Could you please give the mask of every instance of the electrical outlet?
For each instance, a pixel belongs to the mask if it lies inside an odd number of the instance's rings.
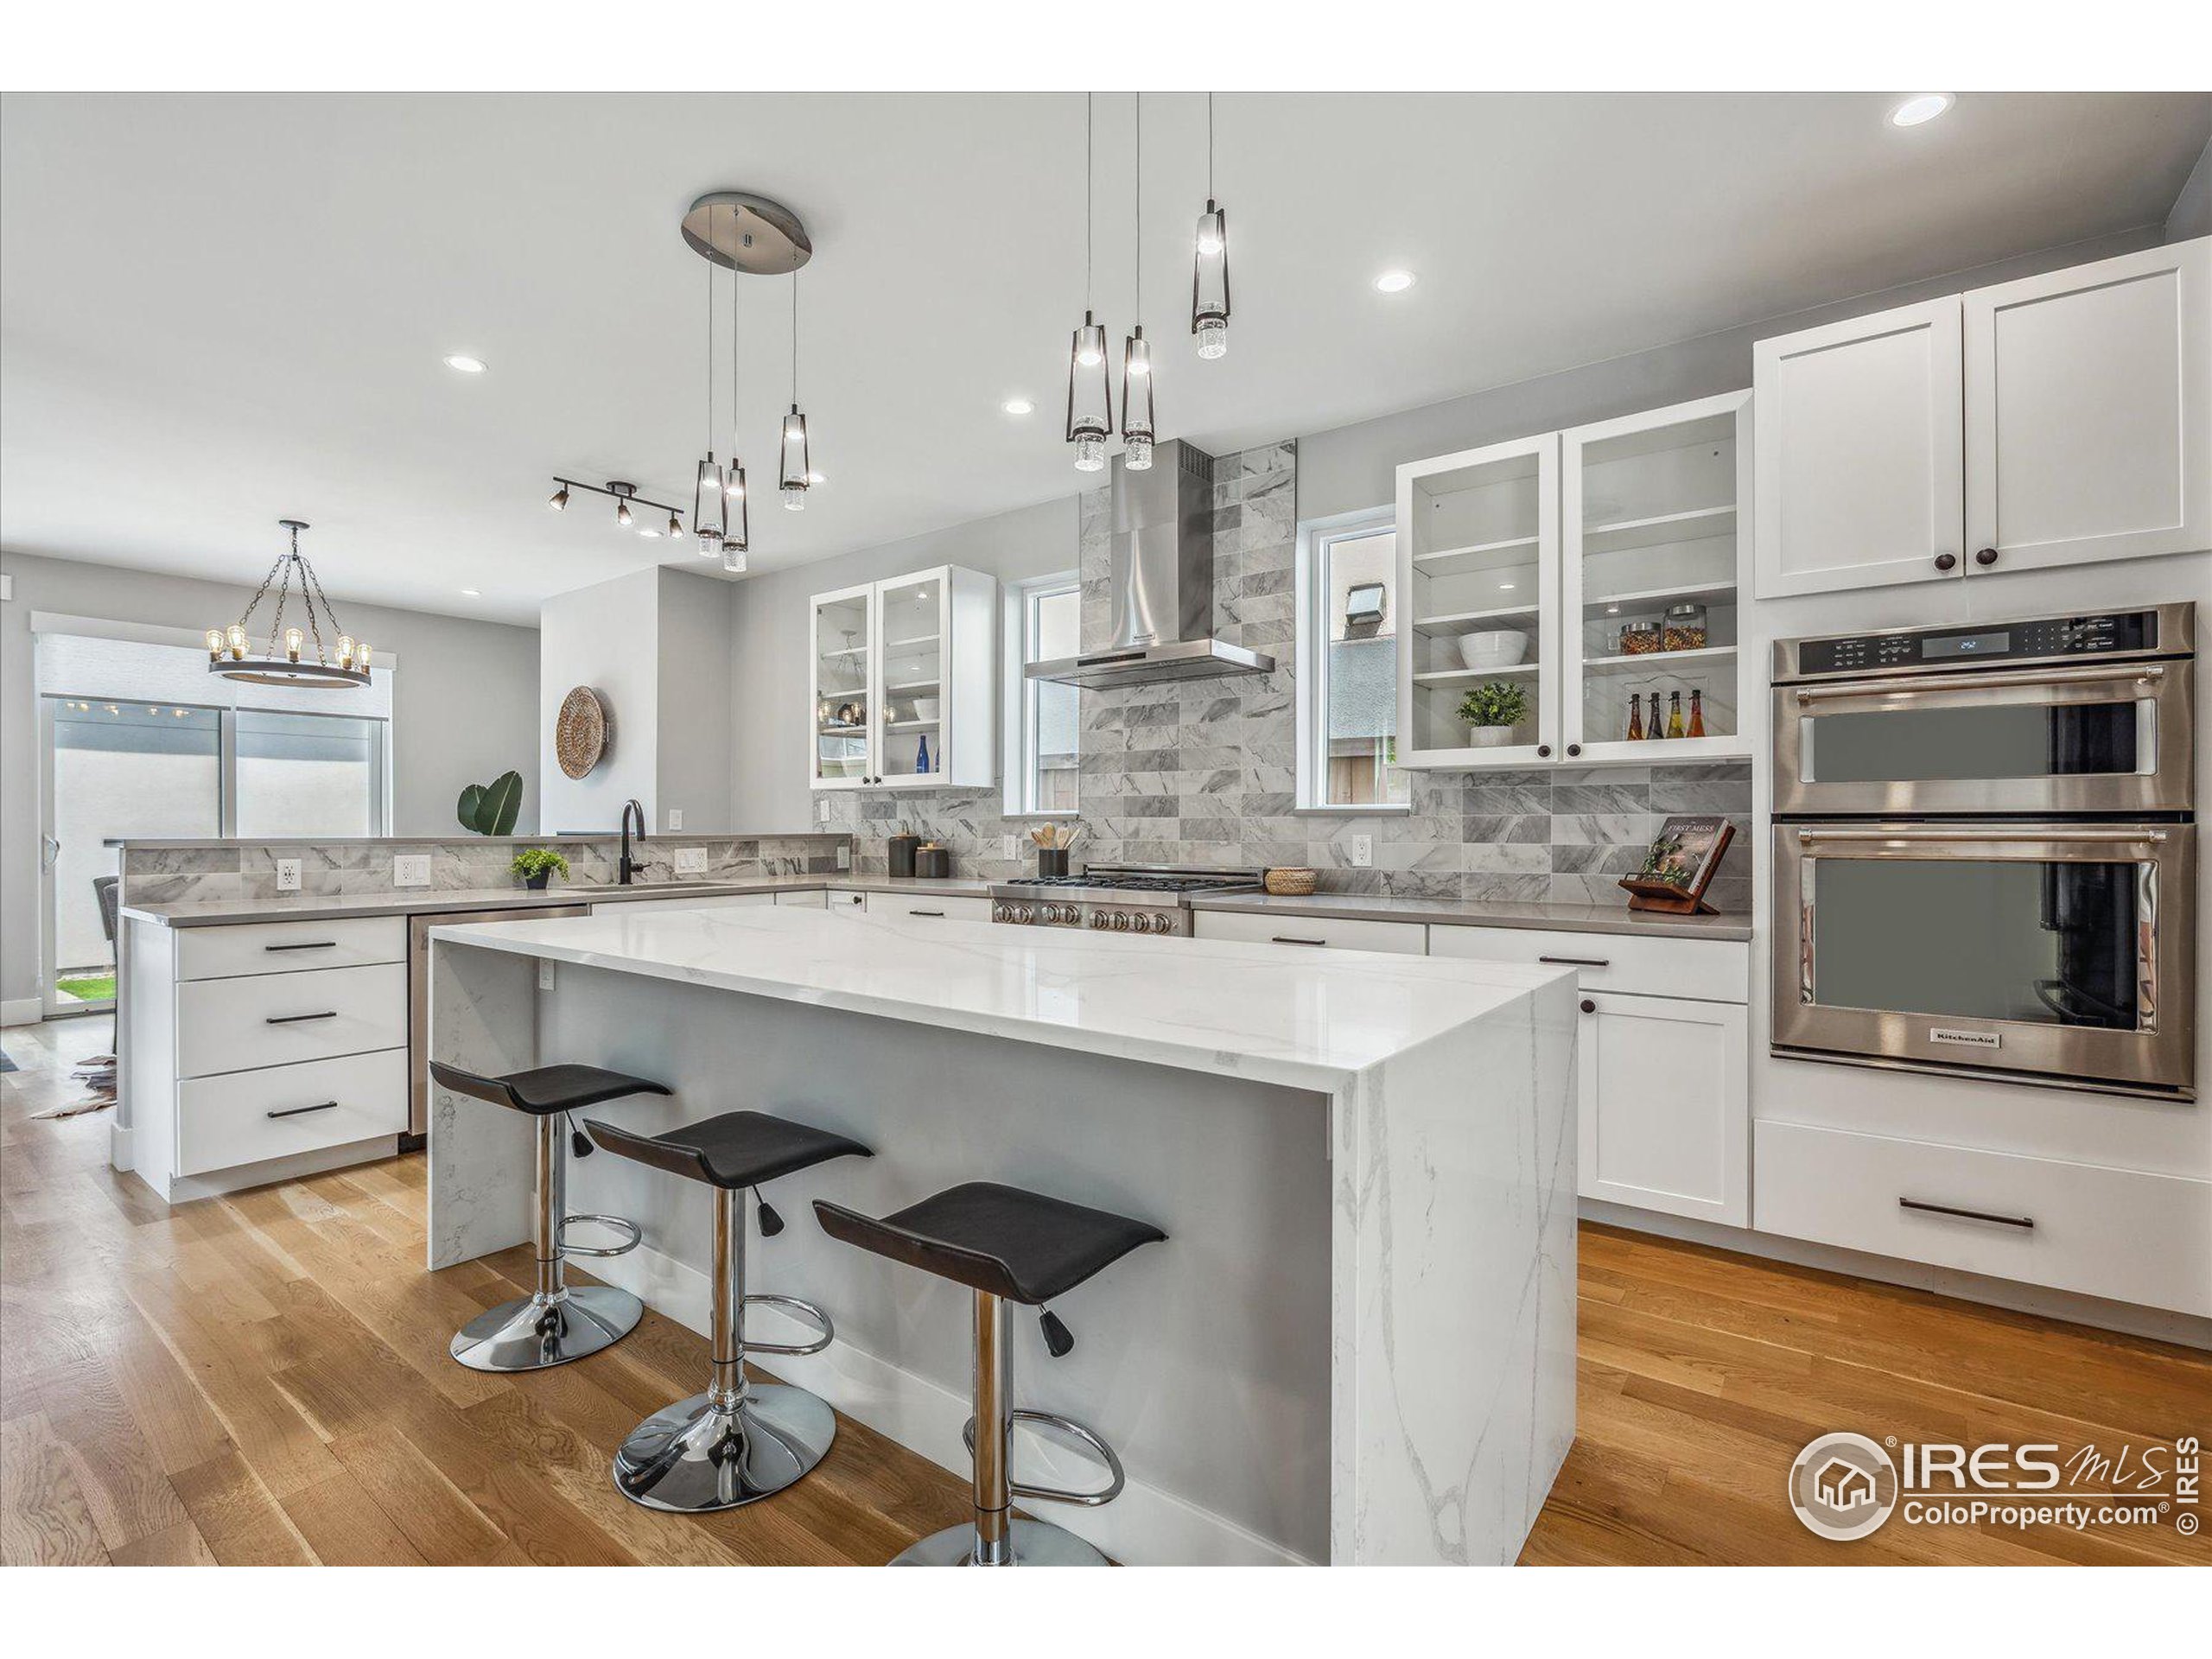
[[[556,963],[549,959],[541,959],[538,965],[537,987],[540,991],[551,991],[555,986]]]
[[[401,888],[429,887],[431,879],[431,857],[427,855],[396,855],[392,865],[394,887]]]
[[[675,849],[673,868],[677,874],[705,874],[708,868],[706,849],[702,848],[695,847]]]
[[[851,866],[852,855],[849,844],[840,846],[836,850],[836,867],[841,870],[849,870]]]
[[[682,809],[671,808],[667,810],[667,830],[672,832],[683,830],[683,814]]]
[[[299,893],[302,886],[302,861],[298,859],[278,859],[276,862],[276,890],[280,893]]]
[[[1361,834],[1351,837],[1351,864],[1355,868],[1371,868],[1373,861],[1373,839],[1371,835]]]
[[[1009,834],[1001,836],[1001,857],[1008,861],[1019,858],[1018,837]]]

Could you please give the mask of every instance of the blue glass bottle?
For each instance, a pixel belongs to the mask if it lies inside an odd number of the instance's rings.
[[[918,740],[918,751],[916,769],[918,773],[925,774],[931,771],[931,757],[926,735],[923,734]]]

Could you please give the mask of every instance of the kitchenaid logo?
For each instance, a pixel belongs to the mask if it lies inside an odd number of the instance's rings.
[[[1836,1433],[1817,1437],[1799,1453],[1789,1471],[1790,1504],[1808,1529],[1825,1538],[1850,1542],[1870,1535],[1896,1515],[1907,1525],[2089,1526],[2172,1526],[2184,1537],[2198,1533],[2202,1491],[2202,1444],[2196,1435],[2143,1446],[2062,1447],[2056,1444],[1904,1442],[1889,1436],[1881,1444],[1859,1433]]]
[[[1932,1027],[1929,1033],[1929,1039],[1935,1042],[1993,1049],[2002,1046],[2000,1033],[1955,1028]]]

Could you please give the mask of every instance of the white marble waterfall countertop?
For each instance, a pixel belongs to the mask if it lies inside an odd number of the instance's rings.
[[[1573,976],[1573,970],[1351,951],[1287,951],[1270,945],[1176,938],[1159,939],[941,920],[842,917],[780,906],[613,912],[590,917],[435,926],[431,939],[1024,1041],[1334,1093],[1395,1058],[1522,1003],[1530,990]]]

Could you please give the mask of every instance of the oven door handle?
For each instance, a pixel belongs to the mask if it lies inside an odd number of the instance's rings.
[[[1910,827],[1885,829],[1802,828],[1796,834],[1802,846],[1826,842],[1864,843],[1884,842],[1952,843],[1959,842],[2164,844],[2170,837],[2164,829],[2067,825],[2044,829],[2008,830],[1992,825],[1970,829],[1944,829]]]
[[[2164,664],[2152,663],[2110,667],[2087,666],[2027,671],[1881,677],[1797,687],[1794,696],[1799,703],[1908,692],[1930,693],[1988,689],[2009,689],[2103,683],[2152,685],[2166,677]]]

